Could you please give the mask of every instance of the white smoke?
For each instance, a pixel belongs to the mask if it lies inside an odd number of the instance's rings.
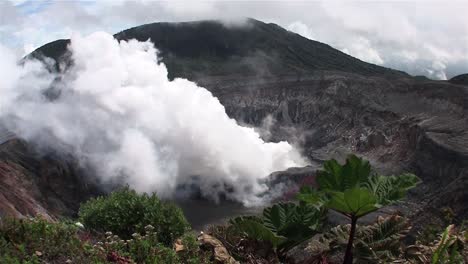
[[[151,42],[139,42],[134,40],[117,42],[110,34],[99,32],[85,37],[73,36],[70,45],[74,66],[62,76],[55,76],[47,72],[39,62],[29,62],[19,67],[7,50],[0,48],[0,70],[4,76],[0,80],[0,121],[16,134],[29,141],[48,145],[61,151],[69,151],[78,158],[92,164],[104,182],[123,181],[140,192],[156,191],[160,196],[170,198],[180,184],[190,184],[197,175],[200,190],[205,197],[217,200],[220,193],[226,194],[228,198],[250,205],[262,202],[260,195],[268,189],[262,182],[271,172],[294,166],[302,166],[306,163],[297,150],[287,142],[265,143],[254,129],[241,126],[234,120],[228,117],[223,106],[209,91],[185,79],[168,80],[166,66],[157,62],[157,52]],[[52,101],[45,96],[46,90],[58,97]]]

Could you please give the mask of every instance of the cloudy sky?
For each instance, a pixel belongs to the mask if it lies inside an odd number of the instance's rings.
[[[145,0],[78,1],[0,0],[0,45],[9,47],[20,56],[44,44],[59,38],[68,38],[73,34],[86,34],[96,31],[104,31],[112,33],[141,24],[162,21],[186,21],[204,19],[222,19],[230,23],[237,23],[241,17],[249,17],[278,24],[305,37],[326,43],[344,52],[369,62],[406,71],[414,75],[424,75],[436,79],[446,79],[468,71],[468,1],[371,1],[328,1],[324,2],[296,1],[171,1],[162,2]]]

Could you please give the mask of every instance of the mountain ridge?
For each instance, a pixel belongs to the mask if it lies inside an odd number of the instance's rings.
[[[351,56],[323,43],[305,38],[293,32],[288,31],[273,23],[265,23],[251,18],[246,20],[245,25],[228,27],[221,22],[214,20],[171,23],[165,22],[159,22],[147,24],[131,28],[118,32],[113,36],[118,40],[136,39],[140,41],[152,41],[160,53],[161,61],[165,63],[168,68],[171,79],[175,77],[190,77],[200,75],[220,76],[227,72],[252,76],[261,75],[272,76],[280,74],[294,74],[298,75],[317,70],[325,70],[349,72],[367,75],[379,75],[391,77],[410,77],[406,73],[365,62]],[[69,39],[62,39],[44,45],[31,53],[34,58],[43,56],[58,59],[66,54],[66,47],[69,43]],[[258,70],[259,66],[267,69]],[[201,66],[199,60],[205,61]]]
[[[461,74],[453,77],[448,81],[451,83],[463,85],[467,85],[468,87],[468,73],[464,74]]]

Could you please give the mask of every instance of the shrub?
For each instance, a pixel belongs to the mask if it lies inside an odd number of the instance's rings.
[[[103,234],[91,233],[78,227],[74,224],[65,222],[51,222],[38,218],[20,220],[8,218],[0,220],[0,263],[17,264],[37,264],[41,263],[60,264],[69,262],[74,263],[128,263],[195,264],[210,263],[211,252],[201,250],[195,236],[190,233],[184,234],[180,240],[184,249],[178,252],[160,242],[154,227],[149,225],[144,228],[144,233],[134,233],[131,239],[124,240],[110,232]]]
[[[154,193],[150,195],[146,194],[138,194],[127,187],[120,190],[113,192],[108,196],[93,198],[80,206],[79,215],[80,221],[87,227],[102,232],[110,231],[119,236],[126,239],[131,238],[131,235],[136,232],[143,232],[145,226],[150,225],[154,226],[156,230],[158,241],[169,247],[175,239],[180,236],[189,229],[189,225],[180,208],[171,203],[161,201]]]
[[[106,232],[104,241],[97,242],[93,247],[94,253],[102,258],[106,259],[108,262],[127,263],[162,263],[175,264],[180,262],[175,252],[171,248],[167,247],[159,242],[153,226],[149,225],[145,227],[145,233],[134,233],[131,239],[123,240],[117,235],[115,235],[111,232]]]
[[[0,220],[0,259],[5,261],[1,263],[63,263],[67,260],[71,260],[74,263],[96,263],[97,259],[87,250],[92,246],[86,242],[81,240],[80,235],[81,231],[74,225],[63,222],[51,223],[40,218],[24,219],[13,219],[8,218]]]
[[[189,233],[184,234],[181,238],[177,240],[175,244],[182,245],[183,249],[175,250],[164,245],[159,242],[154,227],[148,224],[145,228],[145,233],[134,233],[131,239],[123,240],[117,235],[112,234],[112,232],[106,232],[105,242],[97,242],[93,247],[96,255],[106,259],[110,262],[125,263],[139,263],[196,264],[209,263],[210,256],[209,252],[202,251],[196,238],[193,234]]]

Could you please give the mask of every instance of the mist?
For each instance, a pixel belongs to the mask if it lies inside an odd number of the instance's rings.
[[[155,192],[163,198],[173,198],[179,186],[196,184],[203,197],[216,201],[221,197],[240,202],[247,206],[264,203],[269,189],[263,182],[271,172],[307,164],[297,148],[287,142],[265,142],[253,128],[241,126],[227,115],[223,106],[209,91],[185,79],[168,80],[166,66],[158,62],[157,51],[151,42],[125,41],[118,42],[109,33],[97,32],[87,36],[74,35],[69,47],[74,65],[63,74],[50,73],[42,62],[29,61],[20,66],[10,50],[0,46],[0,69],[5,75],[0,81],[0,123],[24,140],[53,149],[60,153],[70,153],[83,164],[92,166],[102,183],[126,184],[140,192]]]
[[[228,26],[234,24],[241,24],[241,18],[250,17],[269,23],[274,23],[310,39],[322,42],[361,60],[383,66],[405,71],[412,75],[422,75],[435,79],[449,79],[457,75],[468,72],[468,30],[466,19],[468,8],[468,1],[291,1],[202,1],[141,1],[129,0],[107,1],[0,1],[0,43],[15,49],[21,54],[28,53],[41,46],[57,39],[70,38],[73,31],[85,34],[97,31],[116,32],[128,28],[154,22],[177,22],[203,20],[221,20]]]

